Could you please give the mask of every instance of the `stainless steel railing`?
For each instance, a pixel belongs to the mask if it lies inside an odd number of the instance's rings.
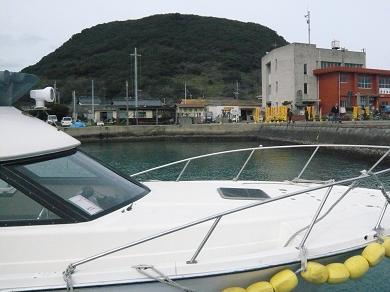
[[[315,215],[315,219],[313,219],[313,225],[317,223],[326,217],[337,204],[339,204],[342,199],[346,197],[347,194],[359,184],[359,180],[355,180],[348,188],[328,209],[322,216],[318,218],[319,213]],[[384,190],[384,186],[380,180],[374,175],[386,200],[385,206],[383,207],[381,216],[379,221],[374,230],[379,230],[380,223],[383,219],[384,213],[387,207],[387,198],[386,193],[382,190]],[[374,163],[368,171],[362,171],[362,176],[366,173],[371,173],[379,164],[381,162],[390,154],[390,150],[388,150]],[[288,246],[295,237],[300,233],[308,228],[311,230],[313,226],[310,224],[300,229],[291,236],[287,241],[284,246]],[[328,196],[327,194],[323,200],[319,208],[321,212],[323,206]],[[298,180],[303,171],[302,170],[297,179],[293,180]],[[313,156],[312,154],[308,162],[312,160]],[[308,163],[307,162],[303,170],[307,167]],[[317,153],[318,147],[315,151],[313,154]],[[300,244],[300,248],[302,248],[303,244]],[[303,242],[304,243],[304,239]]]
[[[322,217],[318,217],[330,193],[333,186],[342,184],[351,183],[354,185],[361,180],[373,177],[380,182],[381,189],[385,188],[379,180],[378,176],[390,172],[390,168],[375,172],[372,171],[390,154],[390,147],[386,146],[358,145],[341,145],[325,144],[323,145],[294,145],[282,146],[258,147],[225,151],[193,157],[170,163],[133,174],[132,177],[147,173],[152,171],[185,162],[185,164],[176,180],[178,182],[191,161],[202,158],[230,153],[251,151],[237,175],[232,180],[237,180],[255,151],[271,149],[306,148],[315,148],[315,149],[296,179],[299,180],[302,175],[316,154],[319,148],[324,147],[337,147],[342,148],[346,147],[353,148],[357,147],[362,148],[370,148],[387,150],[374,164],[369,171],[363,171],[359,176],[337,181],[328,181],[321,184],[304,188],[303,190],[291,192],[283,195],[260,201],[215,214],[150,236],[103,252],[86,258],[70,264],[64,272],[64,279],[68,288],[72,288],[72,275],[78,266],[126,249],[130,248],[179,231],[213,220],[214,221],[192,257],[187,263],[190,264],[195,264],[198,256],[210,237],[220,221],[223,217],[252,208],[299,195],[309,192],[322,189],[327,189],[326,193],[310,224],[299,231],[307,230],[303,239],[297,248],[301,250],[305,250],[305,243],[314,225],[328,214],[335,205],[339,203],[352,188],[351,186],[328,210]],[[375,228],[379,229],[386,209],[390,199],[386,192],[383,190],[382,193],[386,199],[386,203],[382,210]],[[291,237],[288,242],[285,246],[291,241]]]
[[[338,145],[330,144],[321,144],[319,145],[296,145],[274,146],[270,146],[264,147],[260,145],[259,147],[248,148],[231,150],[218,152],[202,155],[192,157],[180,160],[162,165],[155,167],[139,172],[129,175],[132,177],[136,177],[143,174],[149,173],[153,171],[169,167],[175,165],[180,164],[185,162],[185,164],[176,180],[179,181],[190,163],[190,162],[204,158],[221,155],[234,153],[245,152],[251,151],[250,155],[243,164],[237,176],[231,179],[233,180],[237,180],[253,155],[255,151],[263,151],[273,149],[279,149],[316,148],[312,154],[307,161],[297,177],[292,180],[299,181],[304,172],[308,166],[315,156],[319,148],[360,148],[388,150],[390,149],[390,146],[359,145],[354,145],[342,144]],[[383,160],[381,158],[378,164]]]

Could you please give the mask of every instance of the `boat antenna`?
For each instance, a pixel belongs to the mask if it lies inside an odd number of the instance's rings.
[[[310,21],[311,14],[310,16],[310,10],[308,10],[306,15],[303,16],[307,19],[306,20],[308,27],[308,42],[310,45],[311,41],[310,36],[311,32]]]

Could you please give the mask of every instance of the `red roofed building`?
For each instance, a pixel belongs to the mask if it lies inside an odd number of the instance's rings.
[[[323,114],[328,114],[335,103],[339,103],[341,107],[361,106],[379,109],[384,105],[390,105],[390,70],[383,70],[363,68],[359,68],[341,67],[337,66],[313,70],[313,74],[317,77],[317,81],[320,104],[321,109]]]

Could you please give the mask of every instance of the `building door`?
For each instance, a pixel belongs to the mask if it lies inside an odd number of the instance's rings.
[[[246,121],[248,119],[247,110],[245,110],[241,109],[241,120]]]
[[[107,112],[101,112],[101,113],[100,117],[103,122],[108,122],[107,116]]]

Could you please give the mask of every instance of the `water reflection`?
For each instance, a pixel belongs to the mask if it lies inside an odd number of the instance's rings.
[[[221,142],[215,141],[211,142],[177,141],[151,141],[147,142],[130,142],[86,144],[82,147],[89,153],[101,159],[107,163],[129,175],[137,172],[163,164],[190,157],[209,153],[234,149],[255,147],[259,145],[259,142]],[[298,148],[294,149],[263,150],[256,151],[240,176],[244,180],[291,180],[296,178],[313,152],[315,148]],[[334,150],[320,149],[304,173],[301,178],[313,180],[327,180],[334,179],[339,180],[354,176],[358,176],[362,170],[368,170],[376,160],[359,157],[354,157],[354,159],[342,152]],[[181,180],[192,180],[233,179],[238,173],[251,151],[249,151],[210,157],[192,161],[181,178]],[[157,179],[162,180],[174,180],[179,174],[185,163],[163,169],[138,177],[141,180]],[[373,186],[373,179],[361,183],[362,185]],[[263,141],[262,146],[272,146],[271,142]],[[379,170],[384,167],[380,165]]]

